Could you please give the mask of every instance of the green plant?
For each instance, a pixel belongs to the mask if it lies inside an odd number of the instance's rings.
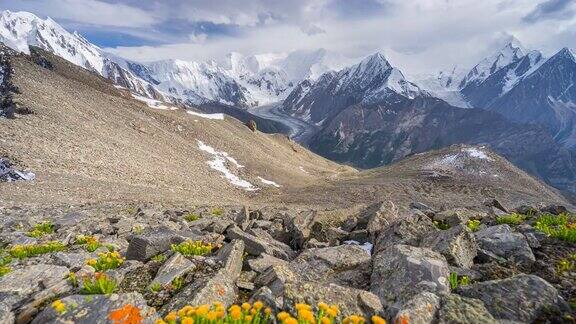
[[[1,265],[3,266],[0,266],[0,277],[1,277],[11,272],[12,271],[11,267],[5,265]]]
[[[473,232],[474,232],[478,231],[481,224],[480,220],[468,220],[466,224],[467,227]]]
[[[211,214],[215,216],[222,216],[224,214],[224,210],[223,209],[219,207],[216,207],[211,210]]]
[[[78,279],[75,272],[70,272],[68,276],[68,281],[74,288],[78,287],[79,281],[78,283]]]
[[[93,236],[88,236],[80,235],[76,237],[76,239],[75,243],[77,244],[84,245],[86,250],[89,252],[93,252],[97,250],[98,248],[102,246],[102,245],[98,240],[97,238]]]
[[[204,243],[201,241],[196,241],[188,240],[178,244],[172,244],[171,247],[172,251],[177,252],[185,256],[198,255],[204,255],[209,253],[212,251],[213,247],[211,243]]]
[[[432,222],[438,229],[442,230],[446,230],[450,228],[451,226],[444,220],[436,220]]]
[[[573,216],[567,214],[563,214],[556,216],[548,214],[544,214],[537,219],[533,227],[551,237],[555,238],[572,243],[576,243],[576,222]]]
[[[66,246],[60,242],[56,241],[51,241],[45,243],[35,244],[19,245],[15,245],[9,249],[8,253],[13,257],[21,259],[35,256],[47,253],[55,252],[65,250]]]
[[[195,221],[202,218],[200,217],[202,216],[189,212],[188,211],[183,217],[186,221],[191,222]]]
[[[184,278],[182,277],[177,277],[173,279],[171,283],[172,288],[176,291],[179,291],[184,285]]]
[[[451,289],[454,290],[461,286],[467,285],[471,282],[470,281],[468,276],[458,276],[458,274],[454,272],[451,272],[449,276],[449,281]]]
[[[151,292],[158,292],[162,289],[162,285],[160,283],[156,282],[155,282],[151,284],[149,288]]]
[[[87,262],[88,265],[94,268],[97,272],[118,268],[122,263],[123,265],[124,260],[117,251],[113,252],[99,253],[97,259],[89,259]]]
[[[152,261],[162,263],[167,259],[167,256],[163,254],[159,254],[154,256],[151,258]]]
[[[135,225],[132,229],[132,231],[133,233],[138,235],[143,233],[143,227],[139,225]]]
[[[522,215],[517,213],[513,213],[508,215],[497,216],[496,221],[497,224],[518,225],[525,221],[525,216]]]
[[[84,278],[83,283],[83,287],[81,291],[84,294],[92,295],[93,294],[110,294],[114,292],[117,288],[117,284],[115,280],[110,278],[102,273],[96,273],[93,278],[88,277]]]
[[[55,227],[49,220],[45,222],[34,225],[33,229],[26,234],[30,237],[36,238],[39,238],[45,235],[54,233]]]

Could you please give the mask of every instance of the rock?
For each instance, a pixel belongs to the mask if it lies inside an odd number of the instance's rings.
[[[15,269],[4,276],[0,277],[0,302],[13,305],[25,299],[29,295],[41,289],[40,287],[49,287],[68,276],[69,272],[68,268],[61,266],[42,264],[31,265],[21,269]]]
[[[535,215],[538,211],[537,209],[531,206],[523,205],[514,209],[513,212],[523,215]]]
[[[254,279],[255,279],[258,274],[256,272],[252,271],[242,271],[240,275],[236,284],[237,284],[238,288],[251,291],[255,289]]]
[[[419,246],[422,238],[426,235],[431,235],[431,233],[436,233],[438,230],[433,224],[431,220],[425,215],[420,213],[412,213],[410,214],[405,214],[377,235],[374,245],[373,255],[379,253],[387,248],[397,244],[402,244],[415,246]]]
[[[285,220],[285,228],[292,236],[290,244],[291,247],[298,250],[302,248],[305,242],[310,238],[311,230],[316,214],[312,210],[307,212],[300,213],[296,216],[290,215]]]
[[[153,308],[147,306],[145,299],[138,293],[126,293],[124,294],[113,294],[109,296],[103,295],[93,295],[89,296],[83,295],[73,295],[61,299],[61,301],[66,307],[66,312],[59,314],[49,305],[31,322],[34,324],[59,323],[77,323],[106,324],[110,323],[109,316],[111,312],[121,309],[127,305],[131,305],[139,309],[140,315],[144,319],[143,323],[153,323],[158,317]]]
[[[456,294],[446,295],[442,300],[442,305],[438,313],[438,323],[442,324],[461,323],[495,324],[498,323],[488,311],[484,305],[483,302],[477,299],[473,299],[460,296]]]
[[[358,287],[369,281],[371,269],[370,265],[371,261],[370,255],[358,245],[341,245],[339,246],[305,250],[295,259],[290,264],[291,268],[303,279],[309,281],[333,282],[342,285],[348,285]]]
[[[0,304],[0,324],[13,324],[15,319],[14,313],[12,313],[10,308],[7,304],[1,303]]]
[[[159,269],[156,276],[151,283],[158,283],[163,286],[171,283],[174,279],[178,277],[183,277],[187,273],[195,269],[195,264],[180,253],[174,253]]]
[[[543,213],[549,213],[555,215],[559,215],[563,213],[566,213],[567,211],[566,207],[559,205],[548,205],[541,207],[540,210]]]
[[[327,242],[320,242],[314,238],[312,238],[305,243],[305,247],[306,249],[317,248],[322,248],[329,247],[330,244]]]
[[[507,214],[510,212],[496,199],[489,199],[484,202],[484,205],[488,207],[493,207]]]
[[[281,242],[268,238],[257,237],[247,233],[236,227],[232,227],[225,233],[229,239],[235,239],[242,240],[245,245],[245,250],[250,254],[256,256],[266,253],[285,260],[291,259],[295,253]]]
[[[422,241],[421,246],[429,248],[442,254],[451,265],[464,268],[469,268],[473,265],[473,261],[477,252],[477,247],[474,235],[472,233],[465,225],[457,225],[447,230],[441,231],[425,237]]]
[[[235,217],[234,222],[236,224],[245,232],[248,228],[251,222],[250,221],[250,213],[248,207],[244,207]]]
[[[290,282],[295,282],[299,280],[298,276],[295,274],[287,264],[277,264],[270,267],[264,272],[259,275],[255,280],[255,286],[260,287],[267,286],[272,292],[273,296],[283,296],[284,294],[285,285]]]
[[[503,224],[486,228],[475,233],[476,238],[479,248],[500,257],[518,264],[530,266],[535,260],[534,255],[525,237],[521,233],[513,232],[507,224]]]
[[[499,280],[481,282],[466,286],[462,286],[459,291],[462,296],[482,300],[489,312],[498,320],[505,320],[523,322],[533,322],[544,311],[559,307],[564,303],[557,291],[552,285],[537,276],[522,274],[511,278]]]
[[[152,257],[169,249],[172,244],[177,244],[182,242],[186,239],[183,238],[174,231],[164,228],[160,228],[142,235],[135,235],[129,242],[126,258],[141,261],[147,261]]]
[[[240,273],[242,264],[242,258],[244,251],[244,245],[242,241],[234,241],[221,249],[216,258],[223,264],[223,267],[213,274],[197,279],[193,282],[185,287],[161,309],[161,314],[166,314],[172,310],[179,309],[186,305],[191,305],[212,304],[215,302],[220,302],[227,306],[235,302],[237,297],[237,292],[236,281]]]
[[[248,264],[251,269],[258,273],[262,273],[264,272],[273,265],[288,265],[287,261],[277,258],[263,252],[258,258],[248,260]]]
[[[413,323],[431,323],[434,321],[435,315],[440,306],[440,297],[432,293],[424,291],[416,295],[411,299],[403,304],[401,308],[394,316],[394,323],[402,323],[406,322]]]
[[[79,251],[81,252],[58,252],[52,255],[52,260],[53,258],[55,264],[58,265],[67,267],[71,269],[78,269],[82,267],[91,256],[88,252]]]
[[[239,240],[235,240],[220,249],[216,258],[223,264],[222,271],[227,273],[231,280],[235,281],[241,273],[243,260],[242,260],[245,247],[244,241]]]
[[[446,224],[451,227],[463,224],[464,226],[469,219],[477,218],[476,213],[466,209],[457,208],[436,213],[433,219],[436,221],[442,222]]]
[[[436,213],[431,207],[423,203],[419,202],[414,202],[410,203],[410,209],[416,209],[422,212],[428,216],[429,217],[433,218]]]
[[[389,308],[398,307],[412,298],[423,290],[438,294],[445,294],[450,292],[449,284],[447,279],[450,273],[448,265],[444,257],[438,253],[426,248],[422,248],[405,245],[395,245],[373,256],[373,268],[371,280],[371,291],[377,295],[385,306]]]
[[[395,204],[391,201],[386,202],[381,202],[368,207],[363,216],[367,221],[366,229],[369,239],[371,243],[375,244],[377,238],[380,232],[381,232],[393,223],[400,219],[399,211]]]

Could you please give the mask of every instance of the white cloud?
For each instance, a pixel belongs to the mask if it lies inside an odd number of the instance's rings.
[[[144,27],[151,26],[156,20],[151,14],[141,9],[123,4],[113,4],[96,0],[49,0],[37,1],[15,0],[2,0],[0,4],[9,9],[24,10],[51,17],[57,20],[60,19],[81,23],[104,26],[127,27]]]

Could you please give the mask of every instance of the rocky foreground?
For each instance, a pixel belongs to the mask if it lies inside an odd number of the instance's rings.
[[[0,274],[0,323],[127,323],[154,322],[183,323],[187,311],[201,312],[189,306],[216,305],[214,313],[222,316],[229,306],[246,302],[267,307],[258,322],[278,320],[287,324],[294,319],[280,311],[307,316],[300,303],[306,303],[335,316],[322,319],[322,323],[370,321],[382,323],[381,318],[397,323],[422,323],[575,322],[573,307],[576,283],[576,218],[560,206],[524,206],[510,212],[496,201],[489,201],[482,210],[460,209],[438,211],[418,202],[404,208],[389,202],[381,202],[337,220],[317,211],[267,208],[254,210],[243,207],[206,207],[174,210],[156,206],[122,206],[2,210]],[[231,308],[229,317],[243,310]],[[300,323],[309,323],[320,319],[311,318]]]

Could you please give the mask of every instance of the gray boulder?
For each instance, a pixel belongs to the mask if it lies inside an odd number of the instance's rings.
[[[290,246],[296,249],[300,249],[304,247],[304,243],[310,238],[312,227],[316,217],[316,213],[313,211],[308,211],[297,214],[299,215],[287,215],[284,222],[285,228],[287,232],[291,234],[291,239]]]
[[[473,299],[460,296],[456,294],[446,295],[442,300],[442,305],[437,314],[438,319],[438,323],[444,324],[461,323],[495,324],[498,323],[485,307],[483,302],[477,299]]]
[[[246,252],[257,257],[263,253],[266,253],[285,260],[289,260],[294,256],[294,252],[286,245],[269,237],[260,237],[247,233],[237,227],[233,227],[227,230],[226,236],[230,239],[235,239],[243,241],[245,245]]]
[[[301,276],[304,280],[311,281],[333,282],[343,285],[358,287],[365,284],[370,279],[371,267],[371,259],[369,254],[358,245],[339,245],[339,246],[306,250],[290,263],[293,270]]]
[[[144,298],[138,293],[124,293],[126,294],[98,295],[87,296],[85,295],[75,295],[62,298],[61,301],[66,307],[66,312],[60,314],[49,305],[31,322],[34,324],[57,323],[81,323],[106,324],[110,323],[109,316],[111,312],[121,309],[129,304],[139,309],[140,315],[144,319],[143,323],[154,323],[158,317],[154,309],[148,306]]]
[[[482,282],[466,286],[460,287],[460,294],[466,297],[478,299],[484,303],[488,311],[498,320],[503,320],[523,322],[533,322],[543,311],[552,309],[561,306],[564,302],[555,288],[550,284],[541,278],[533,275],[528,275],[522,274],[511,278]]]
[[[535,257],[524,235],[512,231],[509,225],[503,224],[505,225],[498,225],[486,228],[475,233],[477,243],[483,254],[488,258],[492,253],[496,256],[513,262],[518,264],[530,266],[535,261]]]
[[[15,269],[4,276],[0,277],[0,303],[11,305],[17,304],[25,299],[31,294],[38,291],[43,287],[49,287],[60,281],[68,276],[69,272],[68,268],[61,266],[42,264],[31,265],[21,269]]]
[[[475,238],[472,232],[464,225],[458,225],[446,230],[437,232],[425,237],[421,242],[421,246],[429,248],[442,254],[451,265],[463,268],[469,268],[473,265],[473,261],[477,253],[477,247]]]
[[[421,213],[407,213],[401,215],[400,218],[395,221],[383,230],[379,232],[375,240],[373,253],[375,254],[397,244],[402,244],[415,246],[419,246],[422,238],[427,235],[437,232],[438,230],[434,225],[429,217]]]
[[[395,245],[373,256],[373,268],[371,280],[371,291],[380,297],[382,303],[390,309],[400,307],[406,302],[422,291],[427,291],[438,294],[445,294],[450,292],[449,284],[447,279],[449,275],[449,268],[445,258],[440,254],[429,249],[416,247],[405,245]]]
[[[174,253],[159,269],[156,276],[152,282],[153,284],[157,283],[163,286],[172,282],[175,278],[183,276],[190,271],[194,271],[195,267],[194,263],[179,253]]]
[[[380,232],[401,218],[398,207],[391,201],[386,202],[380,202],[368,207],[362,216],[362,218],[366,220],[366,228],[368,239],[374,244]],[[362,229],[360,225],[354,229]]]
[[[258,258],[248,260],[248,266],[254,271],[258,273],[262,273],[274,265],[288,265],[287,261],[277,258],[263,252]]]
[[[197,279],[185,287],[162,308],[160,312],[164,315],[175,309],[179,309],[186,305],[191,305],[212,304],[215,302],[220,302],[227,306],[235,302],[237,298],[237,288],[236,284],[242,265],[242,258],[244,251],[244,245],[242,241],[234,241],[222,249],[216,257],[222,264],[222,268],[210,275]]]
[[[440,297],[432,293],[424,291],[416,295],[411,299],[402,305],[401,309],[394,316],[394,323],[402,323],[406,322],[418,324],[432,323],[435,317],[436,313],[440,306]]]
[[[126,258],[141,261],[147,261],[152,257],[169,249],[170,249],[171,245],[180,243],[186,240],[186,238],[180,235],[175,231],[165,228],[159,228],[140,235],[136,235],[130,240],[127,252]]]

